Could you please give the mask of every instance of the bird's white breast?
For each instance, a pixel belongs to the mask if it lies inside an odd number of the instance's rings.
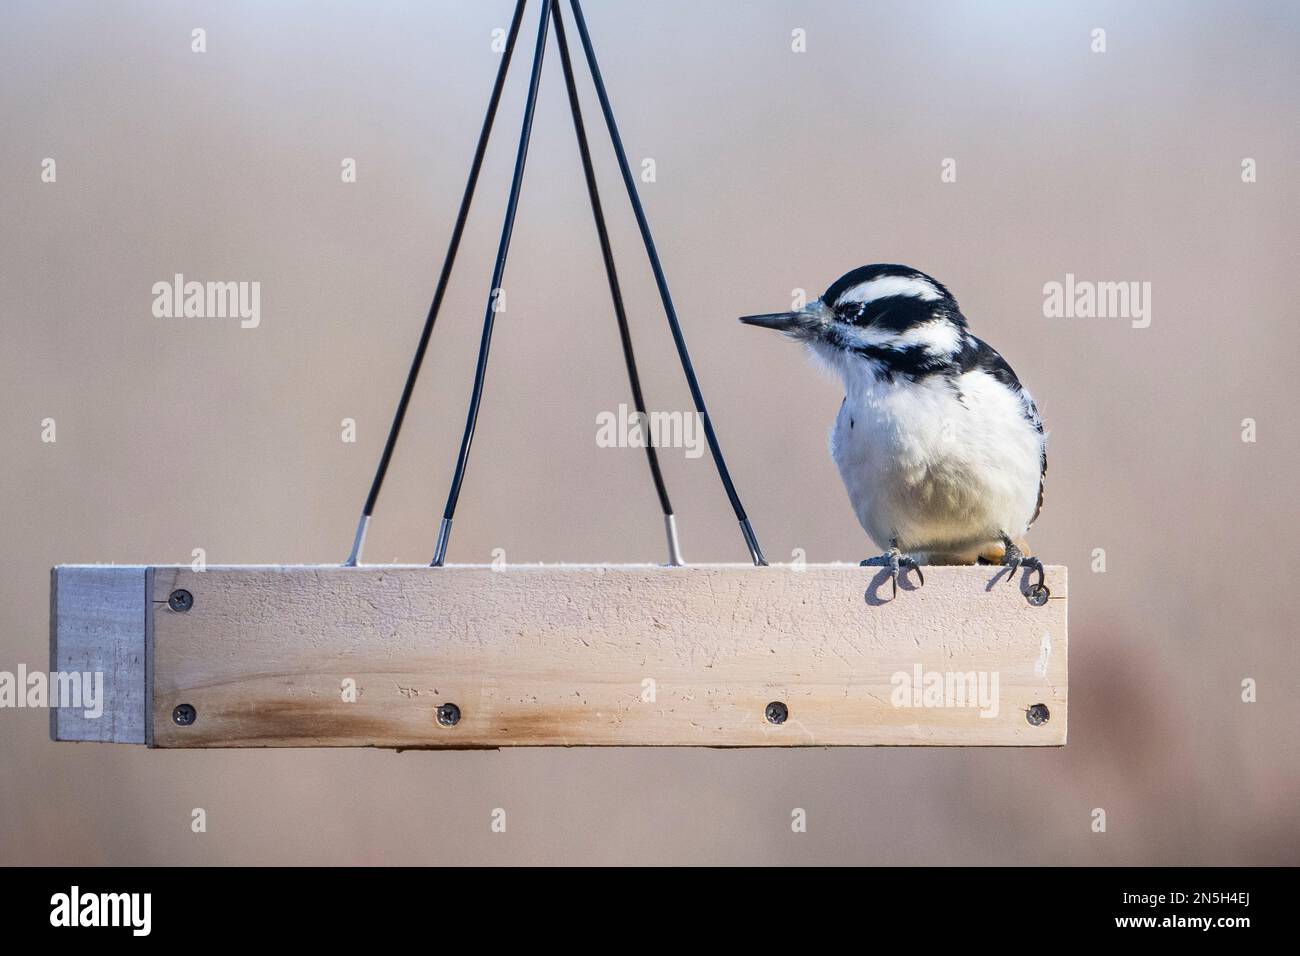
[[[891,381],[877,378],[865,367],[841,366],[847,394],[830,435],[831,452],[861,525],[882,550],[895,540],[905,553],[958,554],[999,540],[1001,535],[1021,536],[1032,519],[1038,498],[1043,437],[1026,418],[1018,395],[985,371],[974,370],[952,378],[937,374],[912,381],[900,376]]]

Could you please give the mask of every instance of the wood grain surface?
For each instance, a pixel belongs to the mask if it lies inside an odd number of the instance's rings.
[[[366,746],[401,748],[488,748],[522,745],[815,746],[843,745],[1063,745],[1067,722],[1066,570],[1048,567],[1049,600],[1038,608],[996,567],[929,567],[924,588],[912,577],[893,601],[882,569],[832,565],[762,567],[730,565],[675,568],[652,566],[246,567],[154,568],[153,739],[157,747]],[[948,694],[913,695],[899,686],[918,675],[925,681],[949,681]],[[998,694],[981,706],[955,692],[980,680]],[[193,594],[193,608],[177,613],[167,602],[176,588]],[[172,715],[184,703],[195,709],[194,723],[179,726]],[[784,704],[788,718],[776,724],[765,713],[770,703]],[[458,723],[439,722],[439,707],[455,704]],[[1026,719],[1037,703],[1047,708],[1045,722]]]

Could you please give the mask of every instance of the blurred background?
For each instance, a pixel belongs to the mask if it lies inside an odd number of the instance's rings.
[[[140,747],[50,743],[45,711],[0,710],[0,862],[56,864],[251,863],[1239,864],[1300,862],[1297,672],[1297,265],[1300,6],[1270,3],[587,2],[585,12],[633,166],[653,158],[656,180],[639,186],[713,418],[741,495],[770,559],[857,560],[869,552],[825,448],[841,389],[780,337],[740,327],[735,315],[787,308],[798,288],[814,296],[845,270],[871,261],[907,262],[940,278],[1034,393],[1051,433],[1047,504],[1030,540],[1043,559],[1071,567],[1071,739],[1064,749],[625,750],[152,752]],[[511,2],[25,2],[5,3],[0,31],[0,536],[0,670],[47,665],[49,567],[62,562],[189,563],[200,547],[210,564],[342,561],[434,286],[498,60],[492,32],[509,26]],[[596,447],[595,416],[630,399],[552,37],[477,437],[448,560],[641,562],[663,560],[662,526],[642,451]],[[366,548],[368,562],[428,562],[455,458],[515,147],[539,5],[530,4],[460,260]],[[691,405],[583,64],[578,77],[650,408],[685,410]],[[689,561],[744,561],[747,555],[710,459],[662,454]],[[152,285],[185,278],[261,282],[261,322],[154,317]],[[1081,280],[1151,282],[1150,327],[1119,318],[1045,318],[1043,286],[1072,274]],[[807,810],[808,832],[791,833],[791,808]],[[490,832],[495,807],[508,810],[507,833]],[[194,807],[207,810],[207,833],[190,832]],[[1244,679],[1258,681],[1258,703],[1241,702]],[[1106,833],[1092,832],[1093,808],[1106,810]]]

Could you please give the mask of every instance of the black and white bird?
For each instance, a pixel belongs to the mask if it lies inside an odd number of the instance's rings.
[[[1041,561],[1029,556],[1023,537],[1041,510],[1046,466],[1046,436],[1034,401],[1000,353],[971,333],[954,297],[939,281],[915,269],[896,264],[874,264],[855,269],[833,282],[823,295],[799,311],[743,316],[741,322],[778,331],[806,344],[812,353],[842,379],[846,394],[830,434],[830,450],[862,527],[885,554],[862,563],[889,566],[895,596],[900,568],[914,568],[923,586],[922,564],[995,563],[1009,567],[1011,580],[1022,565],[1037,572],[1040,591],[1045,577]]]

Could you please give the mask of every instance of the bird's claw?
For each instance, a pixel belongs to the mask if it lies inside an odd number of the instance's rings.
[[[1002,562],[1003,566],[1008,568],[1008,583],[1015,583],[1018,571],[1022,567],[1037,573],[1037,580],[1023,591],[1027,598],[1033,603],[1040,604],[1045,603],[1047,592],[1045,584],[1045,569],[1040,559],[1032,556],[1024,556],[1016,546],[1012,545],[1007,548]]]
[[[889,568],[892,587],[892,597],[897,598],[899,575],[909,569],[915,570],[921,587],[925,584],[924,575],[920,564],[914,559],[895,548],[891,548],[889,552],[874,558],[869,558],[860,562],[860,566],[884,566]]]

